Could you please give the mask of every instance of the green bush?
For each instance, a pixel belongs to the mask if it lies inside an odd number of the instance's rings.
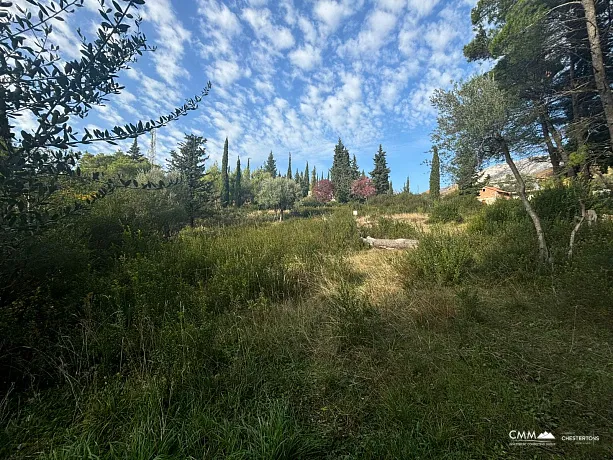
[[[550,188],[546,188],[537,192],[531,200],[531,202],[537,215],[545,222],[549,223],[559,221],[572,222],[575,217],[581,215],[579,199],[583,199],[586,209],[591,209],[594,200],[588,190],[584,190],[578,183],[574,185],[561,185]]]
[[[360,235],[363,237],[370,236],[374,238],[390,238],[394,239],[399,238],[416,238],[419,236],[419,232],[413,224],[409,222],[384,217],[380,217],[371,225],[365,225],[360,228]]]
[[[502,231],[505,225],[511,222],[525,224],[529,222],[529,218],[520,200],[496,200],[493,204],[482,207],[481,211],[470,219],[467,229],[468,232],[475,233],[484,233],[488,235],[493,235]]]
[[[459,223],[463,221],[463,218],[459,211],[457,203],[450,201],[440,201],[435,204],[432,209],[429,216],[429,223],[450,223],[452,222]]]
[[[352,205],[357,209],[369,214],[385,214],[402,213],[427,212],[431,205],[431,200],[429,196],[424,194],[411,194],[402,193],[393,195],[377,195],[368,199],[367,203],[362,205],[355,203]]]
[[[399,267],[406,286],[413,287],[422,282],[446,285],[459,283],[467,279],[475,262],[474,252],[477,245],[475,239],[463,234],[454,234],[440,230],[434,229],[431,233],[423,234],[416,249],[407,251]]]
[[[483,208],[483,204],[478,201],[473,195],[462,195],[455,194],[443,197],[440,201],[435,202],[430,214],[430,222],[435,223],[449,223],[454,222],[459,223],[469,216],[474,214]]]
[[[591,226],[584,226],[577,235],[577,239],[571,260],[564,258],[560,259],[555,280],[557,289],[561,292],[568,304],[577,306],[601,308],[610,311],[612,306],[613,292],[613,240],[613,222],[599,222]]]

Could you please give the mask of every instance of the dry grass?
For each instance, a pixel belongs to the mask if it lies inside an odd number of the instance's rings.
[[[428,214],[422,213],[403,213],[399,214],[382,215],[373,217],[369,215],[358,217],[356,220],[358,226],[367,226],[372,225],[373,221],[380,218],[385,218],[400,221],[412,223],[418,226],[427,226],[426,222],[428,219]]]
[[[385,300],[398,295],[402,290],[402,285],[400,277],[395,267],[395,265],[403,251],[395,250],[374,250],[363,251],[353,254],[348,258],[348,262],[353,270],[361,276],[364,280],[359,289],[364,296],[374,305],[379,305],[383,304]]]
[[[382,218],[400,222],[410,223],[418,230],[425,233],[429,233],[433,227],[442,228],[454,233],[460,233],[465,231],[467,227],[467,223],[465,222],[460,223],[432,224],[428,223],[429,215],[425,213],[401,213],[397,214],[390,214],[373,216],[369,215],[362,216],[357,218],[356,221],[358,227],[371,227],[376,224],[378,219]]]

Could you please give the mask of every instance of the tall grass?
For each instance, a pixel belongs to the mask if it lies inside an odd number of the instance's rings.
[[[465,233],[436,230],[420,236],[420,247],[396,258],[405,287],[373,302],[363,286],[392,281],[371,272],[380,268],[376,250],[352,253],[362,248],[350,209],[341,207],[334,215],[314,219],[185,230],[171,240],[151,239],[138,230],[126,231],[108,250],[111,255],[67,284],[59,275],[49,280],[48,289],[28,302],[50,312],[64,301],[63,312],[72,312],[71,322],[61,323],[62,316],[44,316],[55,330],[36,357],[21,355],[35,383],[27,388],[15,388],[0,404],[0,458],[127,458],[454,458],[605,458],[613,453],[606,441],[612,436],[613,414],[605,402],[613,398],[610,346],[611,334],[611,225],[600,224],[580,232],[575,259],[555,265],[553,272],[536,270],[530,264],[530,224],[510,211],[488,208],[478,212]],[[508,431],[514,429],[600,434],[602,442],[584,446],[558,441],[554,447],[523,450],[509,445]],[[87,256],[64,263],[49,256],[45,270],[74,275],[87,265]],[[498,213],[496,226],[482,220],[482,213]],[[75,237],[75,247],[86,251],[87,243]],[[17,327],[13,316],[2,317],[8,326]],[[41,328],[34,316],[28,328]],[[380,231],[396,231],[385,222]],[[360,268],[351,262],[359,255]],[[524,262],[511,262],[519,254]]]

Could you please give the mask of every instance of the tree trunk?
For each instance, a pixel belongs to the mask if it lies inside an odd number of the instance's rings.
[[[574,244],[576,235],[585,219],[586,213],[585,205],[582,200],[579,201],[581,209],[581,216],[579,220],[573,229],[570,236],[569,246],[569,250],[567,254],[569,259],[573,257]]]
[[[560,158],[557,151],[552,142],[544,117],[539,117],[544,139],[549,155],[553,170],[553,173],[555,177],[559,176],[561,168],[560,167]]]
[[[280,216],[279,220],[280,222],[283,221],[283,211],[284,211],[282,207],[280,210]]]
[[[585,125],[582,119],[576,87],[575,71],[576,59],[575,54],[571,52],[570,57],[569,75],[570,79],[571,96],[572,116],[573,121],[572,125],[572,133],[577,145],[577,149],[581,148],[585,142]]]
[[[549,253],[543,229],[539,218],[526,196],[525,189],[525,183],[518,170],[510,154],[506,141],[502,140],[501,145],[506,161],[513,174],[516,181],[519,195],[524,207],[531,218],[537,234],[539,249],[539,255],[541,262],[549,262]]]
[[[562,137],[559,131],[555,128],[547,110],[544,111],[542,115],[545,121],[546,126],[554,141],[558,156],[564,164],[565,173],[569,176],[575,176],[576,174],[575,169],[569,166],[569,157],[564,147]]]
[[[370,245],[371,247],[387,249],[401,249],[414,248],[418,246],[418,240],[412,239],[376,239],[369,236],[365,238],[361,238],[363,242]]]
[[[613,142],[613,95],[607,79],[603,58],[600,38],[600,34],[598,28],[594,0],[580,0],[584,10],[592,61],[592,66],[597,87],[601,100],[610,136],[610,141]]]

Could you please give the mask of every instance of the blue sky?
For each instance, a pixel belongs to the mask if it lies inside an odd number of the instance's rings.
[[[360,168],[370,172],[374,154],[380,143],[386,151],[395,189],[400,190],[408,174],[414,192],[428,189],[428,167],[421,163],[429,157],[430,135],[436,116],[428,101],[435,88],[448,87],[451,81],[466,77],[477,69],[464,61],[461,47],[471,39],[470,12],[474,0],[322,0],[301,2],[296,0],[149,0],[140,10],[143,31],[158,51],[145,54],[131,69],[122,73],[120,81],[126,88],[122,95],[111,98],[107,105],[92,112],[80,125],[104,128],[161,115],[199,91],[209,79],[214,85],[199,110],[158,131],[158,161],[162,163],[170,150],[188,133],[200,134],[208,138],[208,152],[212,160],[219,160],[226,135],[230,146],[230,165],[234,166],[239,154],[244,165],[249,156],[253,168],[261,165],[272,149],[280,171],[286,172],[288,151],[292,153],[293,169],[304,169],[306,160],[323,172],[330,167],[335,143],[340,136],[352,155],[356,154]],[[74,58],[78,53],[76,27],[92,36],[97,17],[95,0],[86,0],[86,7],[66,17],[67,23],[58,23],[54,38],[64,54]],[[89,150],[97,152],[112,151],[112,146],[99,145]],[[146,148],[149,138],[138,139],[142,149]]]

